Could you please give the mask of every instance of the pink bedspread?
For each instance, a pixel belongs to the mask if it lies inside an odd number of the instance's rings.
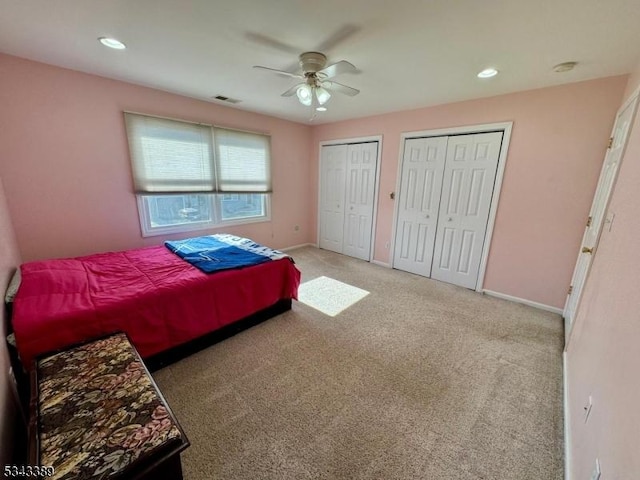
[[[281,299],[296,298],[301,274],[288,258],[244,268],[205,274],[178,257],[163,246],[158,246],[119,252],[107,253],[69,259],[32,262],[22,265],[22,282],[14,303],[12,322],[21,359],[27,367],[35,356],[116,331],[125,331],[143,358],[153,355],[213,331],[272,305]]]

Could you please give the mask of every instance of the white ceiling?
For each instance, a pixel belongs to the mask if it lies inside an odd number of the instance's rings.
[[[322,123],[578,81],[630,72],[640,57],[640,0],[387,0],[103,0],[0,0],[0,51],[14,55],[207,100],[218,94],[242,100],[236,107],[305,123],[309,121],[311,108],[300,105],[294,97],[280,97],[296,80],[253,69],[257,64],[285,70],[295,65],[298,53],[321,48],[328,42],[336,44],[325,50],[330,63],[345,59],[356,65],[360,72],[336,77],[336,81],[361,89],[361,94],[353,98],[334,93],[326,112],[319,115],[313,123]],[[96,39],[101,36],[114,36],[129,46],[124,52],[103,47]],[[554,73],[551,66],[566,61],[579,61],[577,68],[569,73]],[[475,73],[488,66],[496,67],[502,73],[493,79],[478,80]],[[341,31],[352,33],[335,42]]]

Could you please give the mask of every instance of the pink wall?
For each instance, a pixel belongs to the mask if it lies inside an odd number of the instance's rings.
[[[14,441],[14,428],[17,414],[9,380],[8,372],[10,364],[6,344],[4,340],[6,335],[6,328],[5,309],[1,307],[0,316],[0,466],[10,464]],[[0,289],[4,302],[4,293],[11,277],[16,268],[21,262],[14,233],[5,198],[3,184],[0,179]]]
[[[513,120],[514,126],[485,284],[487,289],[557,307],[563,305],[583,227],[614,115],[625,85],[626,77],[616,77],[311,127],[5,55],[0,55],[0,174],[5,180],[8,202],[22,255],[25,260],[78,255],[107,250],[118,250],[160,243],[165,237],[141,237],[121,111],[129,110],[272,133],[274,182],[272,221],[224,229],[279,248],[316,241],[318,141],[378,134],[384,135],[376,239],[375,260],[389,262],[385,243],[391,241],[394,204],[387,195],[395,189],[401,132]]]
[[[624,97],[625,99],[630,97],[640,86],[640,62],[635,70],[629,75],[629,79],[625,90]]]
[[[610,231],[604,229],[596,251],[567,350],[567,361],[570,445],[571,479],[589,478],[596,458],[600,459],[603,477],[609,479],[640,479],[640,408],[640,345],[640,297],[637,290],[640,277],[640,223],[639,218],[640,188],[640,115],[636,115],[608,210],[616,215]],[[587,424],[583,418],[583,407],[590,394],[593,398],[593,407]],[[629,84],[626,92],[632,93],[640,84],[640,64]]]
[[[126,110],[270,133],[272,137],[273,196],[271,222],[224,228],[228,232],[249,236],[259,242],[278,248],[307,243],[311,238],[310,212],[312,205],[308,192],[310,127],[299,124],[138,86],[0,54],[0,174],[5,180],[7,197],[22,255],[25,260],[72,256],[110,250],[119,250],[160,243],[165,237],[141,238],[136,202],[133,194],[127,143],[122,112]],[[300,231],[294,231],[295,224],[300,226]]]
[[[313,228],[317,220],[318,141],[383,134],[383,144],[377,226],[375,234],[375,260],[390,263],[389,252],[384,245],[393,239],[392,226],[395,205],[388,194],[396,189],[401,133],[457,126],[513,121],[513,129],[484,288],[559,308],[563,307],[583,230],[612,125],[626,82],[626,75],[572,84],[365,118],[318,126],[313,129],[312,145],[313,205]]]

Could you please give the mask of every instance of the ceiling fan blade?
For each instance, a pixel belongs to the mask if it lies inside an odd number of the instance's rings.
[[[301,76],[301,75],[285,71],[263,66],[259,66],[255,65],[257,66],[253,66],[253,68],[270,71],[271,72],[281,75],[289,77],[298,78],[300,79],[305,78]]]
[[[354,88],[332,81],[326,81],[322,82],[322,87],[350,96],[354,96],[361,92]]]
[[[301,83],[295,85],[283,93],[282,92],[281,96],[286,97],[293,96],[295,93],[296,95],[297,90],[300,86],[304,84],[305,83]]]
[[[361,27],[351,24],[346,24],[334,32],[331,36],[326,39],[313,50],[323,52],[330,50],[340,43],[344,41],[359,31]]]
[[[290,54],[298,55],[300,52],[299,48],[292,46],[271,37],[258,33],[250,32],[246,32],[244,37],[253,42],[261,44]]]
[[[327,77],[324,78],[331,78],[338,75],[345,73],[352,73],[357,71],[355,66],[349,62],[343,60],[328,66],[318,72],[318,73]]]

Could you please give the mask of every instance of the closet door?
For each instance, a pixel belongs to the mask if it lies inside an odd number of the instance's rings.
[[[345,208],[343,253],[358,258],[368,261],[370,256],[372,233],[374,202],[374,191],[376,171],[378,142],[373,142],[353,144],[348,145],[347,152]]]
[[[435,246],[431,278],[444,281],[469,288],[475,288],[477,280],[493,190],[502,139],[502,132],[453,136],[449,137]]]
[[[445,161],[447,144],[447,137],[406,139],[405,144],[402,168],[398,215],[395,238],[393,267],[402,270],[429,277],[431,270]]]
[[[333,145],[329,146],[323,146],[321,152],[320,191],[320,230],[319,247],[340,253],[343,253],[343,235],[345,199],[345,173],[347,157],[347,145]]]

